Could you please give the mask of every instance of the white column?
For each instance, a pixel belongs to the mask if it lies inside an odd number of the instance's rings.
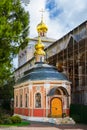
[[[33,95],[33,94],[32,92],[32,96],[31,98],[30,94],[32,91],[32,82],[29,86],[29,108],[32,109],[33,109],[33,107],[32,105],[30,108],[30,106],[31,102],[33,106]],[[33,116],[33,110],[31,115]],[[30,116],[30,113],[29,114]]]
[[[46,116],[48,116],[48,111],[49,107],[48,103],[48,99],[47,95],[50,89],[50,83],[46,83],[45,82],[44,87],[46,90]]]

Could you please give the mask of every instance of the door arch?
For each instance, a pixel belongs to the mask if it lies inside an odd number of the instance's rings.
[[[51,102],[51,115],[54,116],[60,116],[61,118],[62,114],[62,102],[60,98],[56,97],[52,99]]]

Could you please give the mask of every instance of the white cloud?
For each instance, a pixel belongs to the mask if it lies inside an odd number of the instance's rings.
[[[63,10],[60,15],[58,13],[58,16],[52,19],[49,17],[51,12],[55,10],[54,9],[50,11],[45,10],[45,11],[44,16],[44,21],[47,25],[49,30],[48,29],[48,33],[47,36],[58,39],[59,38],[69,31],[83,22],[87,19],[87,7],[86,9],[87,4],[87,0],[74,0],[76,1],[70,0],[54,0],[56,3],[56,7],[55,7],[56,9],[59,8]],[[35,0],[31,0],[29,5],[27,6],[27,10],[29,10],[30,16],[30,36],[33,37],[37,36],[37,34],[36,27],[38,23],[39,23],[41,19],[41,15],[40,11],[43,7],[45,9],[46,3],[48,0],[37,0],[37,1]],[[49,0],[50,3],[51,1],[52,3],[52,0]]]
[[[55,3],[56,1],[56,6],[54,6],[54,7],[51,11],[49,10],[45,10],[44,17],[44,21],[47,25],[48,27],[48,31],[47,36],[53,38],[58,39],[62,36],[67,33],[74,28],[86,20],[87,20],[87,0],[73,0],[75,1],[71,0],[54,0]],[[49,1],[48,3],[53,2],[53,0],[30,0],[30,2],[28,6],[25,6],[26,10],[29,10],[30,16],[30,37],[35,37],[37,36],[37,32],[36,27],[39,22],[40,24],[41,19],[41,15],[40,11],[42,8],[45,9],[47,3],[46,2]],[[52,18],[50,18],[50,13],[54,13],[52,12],[58,9],[62,9],[62,11],[59,15],[59,12],[57,12],[58,15],[56,17]]]
[[[61,8],[63,10],[61,14],[56,17],[53,21],[54,23],[56,20],[56,23],[54,27],[52,28],[55,28],[55,36],[57,36],[56,33],[57,35],[56,30],[57,32],[56,27],[58,28],[59,25],[60,29],[59,27],[59,32],[62,36],[65,32],[66,33],[83,22],[87,19],[87,13],[86,15],[87,9],[87,0],[74,0],[76,1],[70,0],[55,0],[56,4],[56,7],[54,8]],[[52,11],[51,12],[52,14]]]
[[[45,6],[45,0],[40,0],[34,1],[36,0],[31,0],[30,3],[27,8],[29,10],[30,16],[30,36],[34,37],[37,36],[37,32],[36,27],[39,22],[40,24],[41,19],[41,15],[40,11],[43,7],[44,10]]]

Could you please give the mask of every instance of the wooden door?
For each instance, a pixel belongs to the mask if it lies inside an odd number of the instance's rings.
[[[53,98],[51,101],[51,115],[54,116],[62,116],[62,101],[58,98]]]

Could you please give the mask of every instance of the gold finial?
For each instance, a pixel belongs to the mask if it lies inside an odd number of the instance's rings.
[[[36,45],[35,46],[36,51],[35,52],[34,54],[37,55],[45,55],[44,49],[44,45],[41,41],[41,39],[42,38],[38,37],[38,41]]]
[[[37,31],[40,36],[45,36],[46,32],[47,34],[48,29],[47,25],[43,22],[43,13],[46,12],[42,9],[39,11],[42,13],[41,17],[41,21],[37,26]]]

